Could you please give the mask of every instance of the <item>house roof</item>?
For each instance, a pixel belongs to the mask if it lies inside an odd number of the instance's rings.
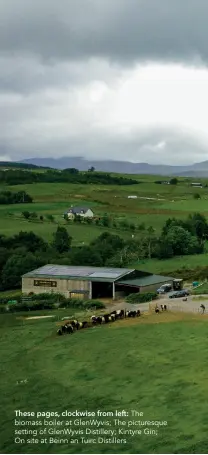
[[[118,268],[114,268],[79,266],[66,266],[60,265],[48,264],[44,266],[27,273],[22,276],[22,278],[28,277],[37,278],[47,278],[67,279],[82,280],[93,281],[114,282],[128,274],[135,271],[132,269]]]
[[[172,277],[156,275],[148,275],[150,276],[145,276],[131,279],[127,280],[123,279],[122,280],[117,282],[116,284],[119,285],[124,285],[140,287],[163,283],[164,282],[173,281],[173,279]]]
[[[85,207],[87,206],[83,207],[75,206],[76,207],[72,207],[68,209],[67,213],[72,212],[74,214],[86,213],[90,208],[91,211],[90,207]]]

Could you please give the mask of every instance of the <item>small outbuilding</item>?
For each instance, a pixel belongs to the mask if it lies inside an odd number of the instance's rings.
[[[202,183],[199,182],[197,183],[198,182],[194,183],[195,182],[191,183],[192,188],[193,187],[202,188],[203,187]]]

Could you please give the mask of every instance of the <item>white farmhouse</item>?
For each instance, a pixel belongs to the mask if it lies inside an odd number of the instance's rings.
[[[69,220],[70,219],[74,219],[75,216],[79,216],[85,218],[92,218],[94,217],[94,213],[92,211],[89,207],[71,207],[71,208],[67,210],[64,214],[66,216],[67,214]]]

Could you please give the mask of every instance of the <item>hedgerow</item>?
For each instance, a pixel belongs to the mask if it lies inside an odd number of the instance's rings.
[[[158,298],[158,296],[156,292],[148,292],[144,293],[135,293],[131,294],[126,297],[126,302],[131,303],[141,303],[148,302],[154,300]]]

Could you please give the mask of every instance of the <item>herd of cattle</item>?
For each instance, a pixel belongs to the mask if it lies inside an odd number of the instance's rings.
[[[76,320],[69,321],[62,326],[57,330],[57,334],[59,335],[68,334],[72,334],[76,331],[85,328],[108,323],[113,322],[119,319],[121,319],[133,317],[133,318],[141,316],[141,314],[140,310],[129,311],[125,310],[116,310],[112,312],[111,313],[98,316],[95,316],[95,315],[91,317],[91,321],[86,321],[80,322]]]

